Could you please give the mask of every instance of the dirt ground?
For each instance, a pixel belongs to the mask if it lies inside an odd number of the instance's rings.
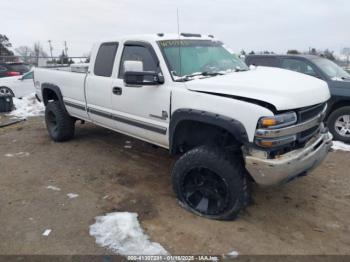
[[[181,208],[174,197],[170,182],[170,174],[174,160],[169,155],[167,151],[102,128],[88,124],[77,126],[75,139],[65,143],[54,143],[49,138],[42,118],[36,117],[25,122],[0,129],[0,254],[110,254],[109,251],[95,244],[95,239],[89,235],[89,226],[94,223],[96,216],[115,211],[129,211],[138,213],[141,224],[152,241],[158,242],[172,254],[225,254],[234,250],[242,254],[350,254],[350,152],[331,152],[322,166],[308,176],[296,180],[282,187],[265,189],[254,186],[253,203],[236,221],[228,222],[213,221],[196,216]],[[71,199],[66,196],[67,193],[78,193],[79,197]],[[53,229],[48,237],[41,236],[45,229]],[[58,191],[46,189],[50,185],[62,189]],[[133,148],[123,148],[129,140]],[[24,152],[9,158],[6,154],[14,154]]]

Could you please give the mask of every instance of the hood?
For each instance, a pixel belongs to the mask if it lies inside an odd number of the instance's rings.
[[[252,70],[241,72],[236,72],[214,77],[197,79],[186,82],[186,86],[189,90],[194,91],[242,97],[266,102],[275,106],[277,110],[287,110],[300,108],[313,105],[327,101],[330,97],[330,95],[327,83],[314,77],[291,71],[277,68],[263,67],[258,67]]]

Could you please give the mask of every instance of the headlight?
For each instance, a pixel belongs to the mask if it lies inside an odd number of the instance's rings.
[[[294,112],[289,112],[287,113],[279,114],[274,116],[268,117],[263,117],[259,120],[258,124],[258,128],[256,131],[255,144],[261,147],[266,148],[275,148],[290,144],[297,139],[296,135],[292,135],[280,137],[272,138],[264,138],[260,136],[268,129],[276,129],[285,127],[293,125],[297,122],[297,114]]]
[[[262,117],[259,121],[258,126],[259,124],[259,128],[267,128],[272,129],[284,127],[295,124],[297,121],[297,114],[294,112],[290,112],[286,113],[280,114],[274,116],[268,117]]]

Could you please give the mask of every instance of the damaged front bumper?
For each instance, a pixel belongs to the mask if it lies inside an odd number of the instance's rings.
[[[295,177],[313,169],[319,165],[324,159],[328,153],[332,145],[332,136],[325,127],[321,132],[307,143],[304,148],[295,150],[282,155],[275,159],[268,159],[258,152],[254,153],[254,150],[245,150],[245,160],[246,168],[257,184],[264,186],[269,186],[281,184],[289,181]]]

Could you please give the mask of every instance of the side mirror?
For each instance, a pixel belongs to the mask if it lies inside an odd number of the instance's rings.
[[[140,86],[147,85],[156,85],[163,84],[164,82],[164,77],[160,74],[154,71],[143,71],[143,62],[141,61],[133,61],[129,60],[131,61],[124,61],[123,68],[124,66],[124,82],[128,85]]]
[[[156,85],[163,84],[164,82],[164,77],[160,74],[154,71],[137,71],[139,72],[133,71],[126,71],[124,74],[124,82],[128,85],[142,86],[145,85]]]
[[[126,60],[128,61],[124,61],[123,65],[124,69],[124,72],[132,71],[133,72],[138,72],[143,71],[143,63],[144,62],[140,61]]]

